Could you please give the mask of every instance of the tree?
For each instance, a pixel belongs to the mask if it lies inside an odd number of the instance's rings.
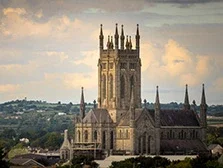
[[[3,149],[4,148],[0,148],[0,162],[1,168],[9,168],[9,163],[5,160],[4,159],[6,155],[6,154]]]
[[[62,137],[59,133],[53,132],[51,133],[49,133],[45,136],[47,136],[47,139],[44,145],[46,148],[53,149],[59,149],[59,148],[61,145],[63,141],[63,135]]]
[[[1,133],[1,137],[3,137],[7,139],[12,139],[16,137],[16,131],[15,133],[14,129],[6,129]]]
[[[191,159],[190,158],[186,158],[182,161],[178,161],[180,160],[176,161],[170,162],[172,163],[168,166],[166,167],[169,168],[192,168],[191,163],[190,164]]]
[[[74,168],[81,168],[83,164],[84,165],[90,165],[91,167],[92,168],[97,168],[99,166],[96,162],[92,161],[95,159],[93,157],[89,156],[82,156],[84,155],[76,156],[78,155],[74,156],[72,160],[71,161]]]

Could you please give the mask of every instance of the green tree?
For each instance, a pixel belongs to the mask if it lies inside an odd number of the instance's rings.
[[[6,155],[6,154],[3,149],[3,148],[0,147],[0,162],[1,168],[9,168],[9,163],[5,160],[4,159]]]
[[[166,167],[169,168],[192,168],[191,163],[190,164],[191,159],[189,158],[185,158],[185,159],[181,161],[177,160],[179,161],[172,161],[170,165]]]
[[[45,136],[47,136],[47,139],[44,145],[45,147],[51,150],[52,149],[59,149],[59,148],[61,145],[63,141],[63,136],[59,134],[61,133],[52,132],[53,133],[49,133]]]
[[[80,168],[84,165],[87,164],[85,165],[89,165],[93,168],[97,168],[99,166],[96,162],[92,161],[95,159],[91,156],[81,156],[83,155],[77,156],[78,155],[74,156],[72,160],[71,161],[71,162],[73,166],[73,168]]]
[[[14,129],[3,129],[5,130],[1,133],[1,137],[8,139],[12,139],[16,137],[16,131],[15,133]]]

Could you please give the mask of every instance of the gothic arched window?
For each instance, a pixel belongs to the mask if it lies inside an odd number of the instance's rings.
[[[113,149],[114,145],[113,144],[113,131],[111,131],[110,134],[110,149]]]
[[[122,131],[120,129],[119,133],[119,137],[122,138]]]
[[[110,99],[113,98],[113,77],[111,73],[110,76]]]
[[[77,134],[77,139],[78,137],[77,142],[80,142],[80,135],[81,137],[80,132],[78,129]]]
[[[120,81],[120,97],[123,98],[125,97],[125,80],[123,75],[122,74]]]
[[[106,147],[106,133],[107,132],[103,131],[102,136],[102,148],[105,149]]]
[[[97,138],[97,131],[95,129],[94,134],[94,139],[96,142]]]
[[[126,131],[126,138],[130,137],[129,136],[129,133],[127,129]]]
[[[195,130],[193,130],[192,138],[195,139]]]
[[[88,132],[89,131],[85,130],[84,135],[84,141],[87,142],[88,142]]]
[[[102,80],[102,85],[103,99],[107,98],[106,97],[106,77],[103,73]]]
[[[134,78],[135,77],[131,76],[130,81],[130,89],[133,85],[134,87]]]

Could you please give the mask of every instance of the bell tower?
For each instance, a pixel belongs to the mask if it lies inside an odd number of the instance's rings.
[[[133,85],[134,99],[134,104],[136,108],[141,108],[141,61],[139,53],[140,47],[140,42],[139,27],[137,23],[135,39],[135,49],[132,48],[132,41],[131,36],[126,36],[125,38],[123,24],[121,27],[121,34],[119,38],[118,24],[116,24],[114,36],[108,36],[106,47],[107,46],[106,50],[104,47],[104,40],[103,29],[102,24],[100,28],[99,43],[99,50],[100,56],[98,62],[98,108],[107,108],[114,122],[116,122],[119,118],[125,111],[129,109],[130,105],[131,93],[131,88]]]

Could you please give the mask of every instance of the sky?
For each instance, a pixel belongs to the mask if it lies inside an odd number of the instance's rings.
[[[80,102],[80,92],[83,85],[85,92],[85,101],[90,102],[97,98],[97,64],[99,56],[99,34],[100,24],[102,24],[106,43],[107,35],[114,35],[115,26],[118,22],[119,34],[123,23],[125,35],[132,36],[133,45],[136,31],[136,25],[139,24],[140,36],[140,55],[142,62],[142,100],[146,98],[148,102],[154,102],[156,85],[159,85],[160,99],[161,103],[178,102],[184,102],[185,85],[188,83],[189,101],[195,100],[200,105],[202,84],[205,84],[206,97],[208,105],[223,104],[223,5],[223,0],[121,0],[52,0],[0,0],[0,103],[7,101],[27,98],[27,100],[44,100],[48,102],[76,103]]]

